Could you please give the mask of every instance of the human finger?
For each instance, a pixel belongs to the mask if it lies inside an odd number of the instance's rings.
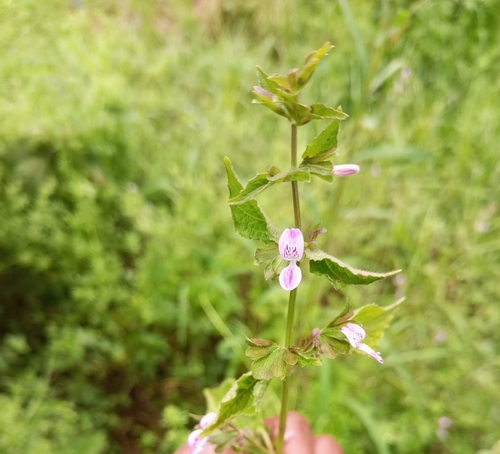
[[[201,452],[201,454],[215,454],[216,445],[209,444],[205,446],[205,447]],[[191,451],[189,446],[187,445],[188,444],[184,445],[176,451],[175,452],[174,454],[190,454]],[[218,454],[235,454],[233,450],[232,449],[228,449],[220,453]]]
[[[319,435],[314,437],[314,454],[344,454],[344,451],[341,446],[332,436],[328,435]]]
[[[284,454],[314,454],[314,443],[311,426],[308,420],[298,412],[289,412],[287,416],[285,435]],[[270,429],[272,438],[275,439],[278,437],[279,427],[279,417],[274,417],[266,420],[265,423]]]

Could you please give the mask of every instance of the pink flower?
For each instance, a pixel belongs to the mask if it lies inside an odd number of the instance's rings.
[[[197,429],[190,433],[187,441],[190,448],[190,454],[200,454],[209,441],[209,437],[199,438],[204,429]]]
[[[335,176],[343,177],[352,175],[357,173],[360,171],[360,167],[358,165],[354,164],[345,164],[341,165],[335,165],[333,169],[332,174]]]
[[[380,363],[383,364],[384,362],[379,352],[375,352],[375,351],[365,344],[361,342],[366,336],[364,329],[360,326],[356,324],[352,323],[347,323],[341,330],[348,340],[352,347],[363,351],[367,353]]]
[[[200,428],[205,429],[216,421],[218,416],[216,412],[210,412],[201,418],[200,423]]]
[[[187,442],[191,450],[189,454],[200,454],[209,442],[209,437],[200,438],[201,433],[209,426],[215,422],[218,416],[216,412],[210,412],[201,418],[199,425],[201,428],[193,431],[189,434]]]
[[[285,260],[290,261],[290,264],[282,270],[279,277],[279,281],[282,288],[288,291],[294,290],[300,284],[302,277],[302,273],[300,269],[297,265],[297,262],[301,260],[304,252],[304,240],[302,232],[296,228],[290,229],[286,228],[279,239],[279,250],[281,257]]]

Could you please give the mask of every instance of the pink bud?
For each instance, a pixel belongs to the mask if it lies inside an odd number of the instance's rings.
[[[332,173],[334,176],[343,177],[352,175],[357,173],[360,171],[360,167],[358,165],[354,164],[345,164],[341,165],[335,165],[333,170]]]

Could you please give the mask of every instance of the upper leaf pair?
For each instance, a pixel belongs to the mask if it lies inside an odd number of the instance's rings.
[[[262,104],[274,112],[287,118],[298,126],[304,125],[312,120],[321,119],[337,119],[342,120],[347,118],[347,114],[343,113],[341,108],[335,109],[321,104],[305,105],[298,102],[298,95],[310,79],[316,70],[319,64],[333,46],[328,42],[319,49],[310,54],[306,59],[304,65],[301,69],[292,69],[286,77],[278,74],[269,76],[260,67],[256,67],[260,85],[254,87],[254,93],[256,98],[253,102],[258,104]]]

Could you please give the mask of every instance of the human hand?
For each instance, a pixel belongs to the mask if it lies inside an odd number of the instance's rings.
[[[287,416],[287,421],[285,435],[285,439],[284,454],[344,454],[343,449],[335,439],[329,435],[320,435],[314,436],[310,425],[306,418],[296,412],[289,412]],[[279,417],[275,416],[264,421],[270,430],[273,439],[277,438],[279,427]],[[215,454],[215,446],[208,444],[201,454]],[[186,444],[173,454],[190,454],[190,449]],[[235,454],[233,450],[229,449],[224,451],[222,454]]]

